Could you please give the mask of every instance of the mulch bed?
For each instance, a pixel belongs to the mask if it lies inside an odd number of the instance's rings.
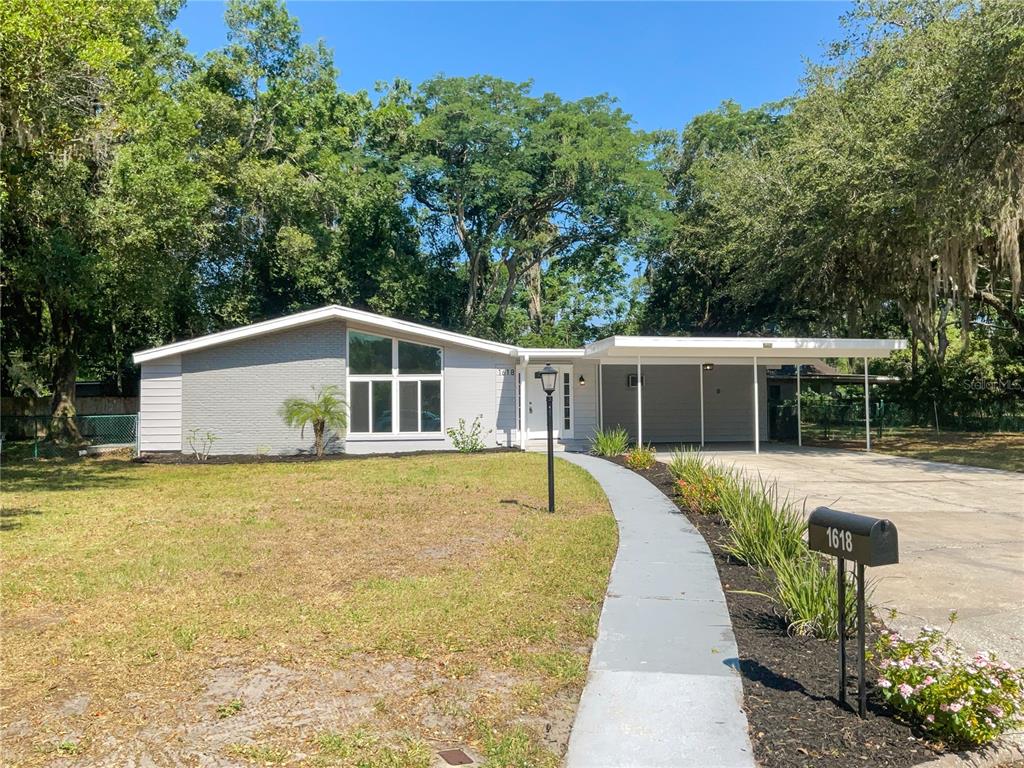
[[[751,569],[727,555],[718,542],[726,538],[727,526],[720,519],[694,513],[680,506],[680,510],[702,534],[713,553],[725,594],[739,653],[745,705],[755,757],[762,768],[788,768],[812,766],[857,766],[906,767],[933,760],[941,753],[915,735],[871,689],[870,682],[874,677],[869,663],[868,716],[862,721],[856,714],[856,642],[847,642],[850,687],[846,699],[855,709],[840,709],[837,698],[838,643],[792,636],[770,599],[757,595],[737,594],[737,591],[770,592],[772,586]],[[661,463],[650,470],[638,472],[675,501],[673,477]],[[869,649],[879,627],[876,623],[867,636]]]

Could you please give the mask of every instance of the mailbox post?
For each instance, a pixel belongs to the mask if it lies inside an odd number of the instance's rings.
[[[846,704],[846,578],[846,560],[852,560],[856,565],[857,607],[857,635],[859,654],[858,699],[858,712],[861,717],[866,717],[865,647],[865,568],[898,563],[898,536],[896,527],[891,521],[819,507],[812,512],[808,521],[808,548],[837,558],[838,626],[839,650],[839,703]]]

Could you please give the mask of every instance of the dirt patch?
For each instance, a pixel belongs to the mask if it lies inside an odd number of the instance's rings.
[[[245,659],[226,659],[194,676],[190,683],[170,692],[166,688],[125,692],[120,701],[96,703],[83,691],[58,700],[30,721],[5,723],[2,731],[4,744],[23,754],[72,754],[87,747],[91,766],[162,765],[242,766],[250,763],[230,753],[239,746],[271,747],[289,762],[317,754],[319,735],[365,729],[397,741],[414,737],[436,748],[462,743],[478,718],[500,718],[538,733],[543,746],[555,754],[564,753],[580,690],[564,689],[547,698],[539,710],[521,709],[516,702],[524,686],[541,682],[499,670],[477,670],[465,675],[435,662],[356,654],[329,669],[269,662],[253,665]]]
[[[727,535],[727,526],[720,519],[680,509],[707,541],[715,560],[724,590],[739,652],[745,708],[756,758],[762,768],[808,768],[815,766],[846,768],[869,766],[900,768],[924,763],[942,753],[918,737],[869,687],[867,719],[861,720],[852,710],[839,708],[837,697],[837,643],[791,636],[771,601],[759,595],[739,592],[770,592],[770,584],[748,567],[732,559],[719,544]],[[665,465],[659,464],[641,474],[674,500],[674,482]],[[848,701],[856,703],[855,646],[848,645],[851,674]]]

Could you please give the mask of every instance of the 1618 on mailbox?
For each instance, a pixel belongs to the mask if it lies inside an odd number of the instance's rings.
[[[811,549],[871,567],[898,563],[898,547],[896,526],[887,520],[868,517],[821,507],[813,511],[808,522],[808,544]]]

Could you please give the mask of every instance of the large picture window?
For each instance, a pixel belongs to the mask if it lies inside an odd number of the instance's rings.
[[[349,358],[348,362],[350,429],[351,434],[395,434],[440,433],[442,428],[442,348],[351,330],[348,337]]]

